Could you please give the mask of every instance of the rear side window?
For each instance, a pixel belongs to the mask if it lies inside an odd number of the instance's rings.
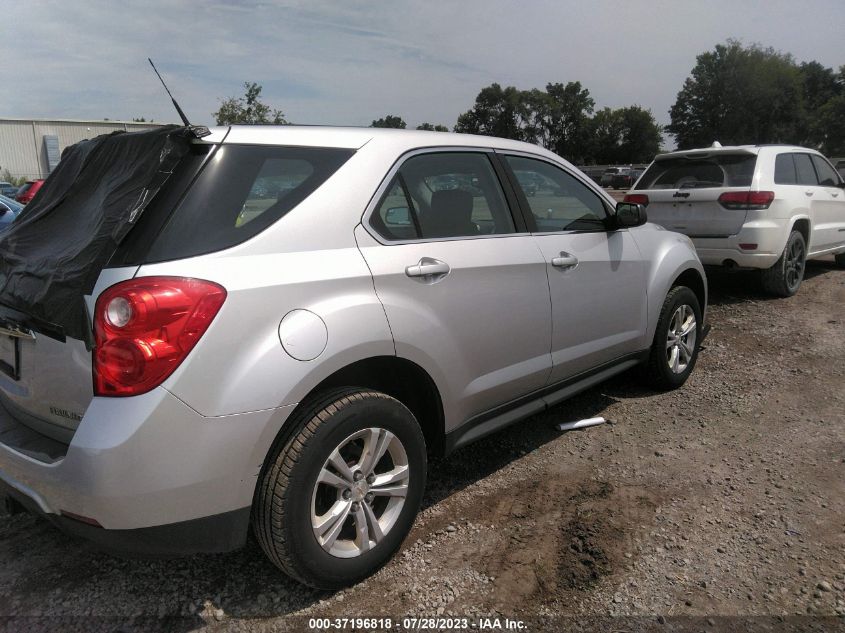
[[[655,161],[646,171],[635,187],[637,190],[731,187],[742,187],[751,185],[757,158],[755,154],[718,154],[708,157],[677,157]]]
[[[484,153],[464,152],[437,152],[413,156],[403,163],[371,218],[371,224],[378,233],[389,240],[429,239],[506,234],[515,232],[515,226],[500,183],[488,156]]]
[[[794,161],[792,153],[784,153],[776,156],[774,180],[776,184],[783,184],[790,185],[797,184],[797,180]]]
[[[351,157],[354,151],[345,149],[233,145],[222,145],[216,151],[155,240],[145,259],[150,262],[189,257],[232,247],[258,234],[287,214],[312,193]]]
[[[837,185],[840,181],[838,174],[836,172],[824,158],[814,154],[810,156],[815,167],[820,185],[832,187]]]
[[[795,163],[797,184],[817,186],[819,183],[809,154],[803,153],[797,153],[793,155]]]

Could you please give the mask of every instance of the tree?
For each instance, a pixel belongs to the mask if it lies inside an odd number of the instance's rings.
[[[714,51],[703,53],[697,57],[697,62],[670,111],[671,123],[666,130],[676,137],[679,149],[706,146],[717,140],[725,144],[795,142],[800,134],[802,119],[802,84],[799,69],[790,55],[756,45],[745,47],[739,42],[730,39],[726,44],[717,45]]]
[[[576,81],[567,83],[548,83],[545,92],[535,89],[523,94],[530,113],[529,135],[531,140],[574,162],[585,162],[588,157],[590,149],[590,118],[595,104],[586,88],[582,88],[581,83]]]
[[[417,126],[416,130],[434,131],[443,132],[447,132],[450,130],[446,126],[439,124],[433,124],[425,122]]]
[[[840,94],[827,101],[820,109],[812,130],[815,138],[819,140],[820,150],[828,156],[845,156],[845,94]]]
[[[472,109],[460,115],[454,128],[455,132],[486,135],[519,140],[532,140],[534,133],[529,129],[530,115],[523,93],[515,88],[510,86],[503,89],[498,83],[494,83],[480,91]]]
[[[370,126],[376,128],[385,128],[406,129],[406,122],[400,117],[396,115],[387,115],[384,117],[373,121]]]
[[[831,155],[840,154],[845,150],[841,149],[845,143],[845,135],[841,118],[842,98],[845,93],[845,65],[838,74],[815,61],[801,64],[800,69],[803,90],[802,94],[805,111],[802,123],[802,138],[799,144],[814,146]]]
[[[243,97],[230,97],[222,101],[219,110],[213,114],[218,125],[247,124],[271,124],[282,125],[287,123],[282,112],[263,103],[259,99],[263,87],[255,82],[244,82],[245,93]]]
[[[149,119],[149,121],[144,117],[132,117],[132,122],[142,123],[143,122],[154,122],[154,119]]]

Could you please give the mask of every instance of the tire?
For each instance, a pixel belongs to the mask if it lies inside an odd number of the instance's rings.
[[[845,268],[845,253],[841,253],[834,256],[836,265],[841,268]]]
[[[803,236],[798,230],[792,230],[783,252],[775,264],[770,268],[762,271],[762,286],[766,293],[779,297],[789,297],[794,295],[798,290],[803,279],[806,266],[806,244]]]
[[[660,313],[645,372],[648,384],[656,390],[665,391],[675,389],[683,385],[694,368],[699,352],[703,324],[700,305],[697,296],[689,287],[677,286],[672,288],[666,297]],[[694,320],[691,330],[679,338],[678,333],[685,322],[689,326],[688,319],[690,315]],[[680,342],[670,348],[670,336]]]
[[[414,415],[398,400],[379,392],[345,388],[318,395],[303,406],[289,423],[291,431],[274,446],[260,474],[253,506],[253,530],[267,557],[284,572],[303,583],[319,589],[337,589],[351,585],[374,573],[390,560],[409,532],[420,507],[426,480],[426,449],[424,437]],[[368,471],[365,456],[368,445],[383,448],[383,456]],[[358,478],[358,470],[373,473],[372,478]],[[319,537],[315,526],[320,519],[326,518]],[[386,494],[404,487],[405,496]],[[366,526],[366,539],[359,531],[360,526]],[[339,521],[333,520],[336,511],[344,517]],[[327,461],[334,456],[339,469]],[[318,483],[319,475],[332,483]],[[387,484],[391,476],[402,478]]]

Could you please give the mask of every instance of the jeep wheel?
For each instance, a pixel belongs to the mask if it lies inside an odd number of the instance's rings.
[[[788,297],[794,295],[798,290],[803,279],[806,263],[806,245],[803,235],[798,231],[792,231],[782,254],[775,264],[770,268],[762,271],[762,286],[767,293],[780,297]]]
[[[403,404],[386,394],[349,388],[331,392],[316,398],[288,423],[294,425],[287,439],[272,451],[261,473],[253,510],[253,526],[258,540],[270,560],[289,575],[314,588],[335,589],[350,585],[374,573],[392,557],[408,533],[420,506],[426,478],[426,453],[423,435],[413,415]]]
[[[702,325],[701,311],[698,299],[692,290],[684,286],[676,286],[668,293],[661,310],[646,369],[646,375],[649,383],[654,389],[667,390],[675,389],[683,385],[692,371],[696,363],[701,339]]]

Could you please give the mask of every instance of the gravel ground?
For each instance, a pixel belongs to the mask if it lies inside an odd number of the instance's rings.
[[[552,410],[462,450],[432,467],[424,509],[396,560],[366,582],[339,593],[314,592],[288,580],[267,563],[253,540],[239,553],[164,561],[126,560],[105,555],[28,515],[0,516],[0,616],[0,629],[221,630],[307,630],[307,617],[456,615],[524,618],[571,616],[570,625],[593,616],[645,616],[605,630],[633,630],[680,616],[694,630],[715,630],[736,621],[724,616],[784,616],[800,630],[841,630],[845,609],[845,431],[843,409],[845,273],[830,262],[810,263],[807,279],[796,298],[771,300],[757,292],[754,274],[711,275],[711,332],[691,380],[677,392],[659,394],[643,390],[634,373],[623,375]],[[611,423],[562,435],[553,428],[557,422],[604,415]]]

